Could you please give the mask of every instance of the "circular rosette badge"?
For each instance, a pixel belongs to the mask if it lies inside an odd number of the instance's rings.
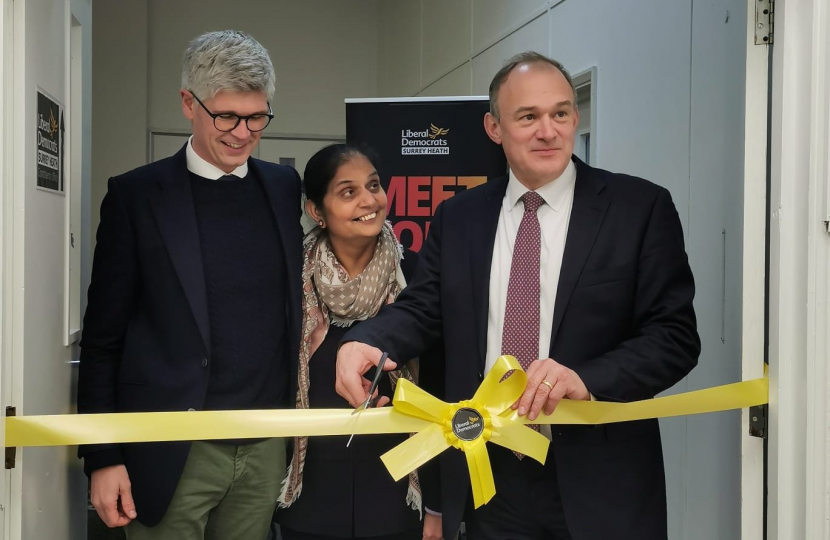
[[[457,438],[463,441],[472,441],[479,438],[482,434],[484,430],[484,423],[482,415],[477,410],[470,408],[459,408],[453,416],[451,423],[452,431]]]

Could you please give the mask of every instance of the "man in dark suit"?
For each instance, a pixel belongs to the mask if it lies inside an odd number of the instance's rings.
[[[101,212],[81,348],[78,400],[79,413],[256,409],[283,407],[293,402],[300,315],[301,267],[300,186],[296,170],[250,158],[272,116],[269,103],[275,88],[275,74],[267,51],[253,38],[236,30],[205,33],[191,42],[184,56],[181,95],[183,113],[192,123],[192,136],[178,154],[110,179]],[[109,527],[124,526],[129,539],[265,539],[285,471],[285,445],[282,439],[85,446],[79,450],[91,482],[91,501]]]
[[[650,398],[675,384],[696,365],[700,347],[693,306],[694,284],[686,255],[680,221],[668,191],[645,180],[592,168],[572,155],[578,116],[574,87],[566,70],[557,62],[535,53],[523,53],[509,60],[493,79],[485,128],[491,139],[502,145],[510,166],[510,176],[459,194],[438,207],[414,280],[394,304],[347,335],[338,355],[338,392],[354,405],[366,395],[362,374],[378,361],[380,348],[389,352],[392,360],[417,356],[426,347],[442,339],[446,349],[445,400],[454,402],[470,398],[499,354],[514,354],[528,373],[527,388],[515,407],[532,420],[543,410],[551,413],[561,399],[627,401]],[[497,493],[490,502],[473,512],[465,461],[460,452],[448,451],[441,456],[441,507],[444,537],[453,538],[463,517],[472,539],[665,539],[667,535],[665,485],[660,435],[656,419],[603,426],[540,426],[551,442],[545,466],[494,445],[488,445]]]

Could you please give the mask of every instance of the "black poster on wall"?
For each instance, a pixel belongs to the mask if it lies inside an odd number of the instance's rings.
[[[37,96],[37,114],[36,125],[37,147],[37,187],[44,189],[60,192],[64,192],[63,177],[63,163],[62,158],[64,149],[63,144],[63,112],[62,105],[38,89]]]
[[[507,173],[507,163],[501,147],[490,140],[483,128],[483,117],[490,108],[486,97],[420,98],[363,100],[346,100],[346,121],[347,141],[352,144],[365,144],[378,153],[380,160],[377,164],[387,199],[388,216],[401,243],[414,251],[419,251],[428,232],[430,222],[438,205],[459,191],[471,188]]]

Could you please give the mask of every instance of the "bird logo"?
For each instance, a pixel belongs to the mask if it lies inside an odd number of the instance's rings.
[[[49,137],[53,137],[57,132],[59,128],[59,125],[53,114],[53,111],[50,107],[49,133]]]
[[[434,139],[439,136],[447,135],[449,131],[449,128],[442,128],[438,127],[431,123],[430,126],[430,131],[429,138]]]

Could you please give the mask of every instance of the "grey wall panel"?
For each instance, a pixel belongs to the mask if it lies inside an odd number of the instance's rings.
[[[91,222],[91,245],[94,246],[101,202],[106,192],[108,178],[146,163],[147,155],[147,0],[132,0],[128,2],[92,2],[94,28],[91,32],[92,46],[92,147],[91,164],[92,170],[90,202]]]
[[[524,25],[530,20],[545,12],[549,3],[545,0],[473,0],[472,17],[472,51],[474,55],[479,53],[507,36]]]
[[[496,72],[500,69],[506,59],[519,52],[530,50],[534,50],[546,55],[548,51],[549,32],[548,13],[545,13],[530,22],[473,58],[473,85],[472,90],[474,94],[486,95],[491,81]]]
[[[427,86],[469,59],[471,54],[472,10],[472,0],[455,0],[448,2],[444,0],[422,0],[421,34],[422,58],[422,87]]]
[[[741,261],[744,124],[744,96],[746,5],[742,0],[725,0],[716,4],[695,0],[693,6],[690,126],[689,240],[687,246],[698,286],[696,302],[703,348],[699,366],[688,378],[689,388],[701,388],[741,380]],[[684,529],[685,539],[740,538],[741,485],[740,472],[740,413],[734,412],[688,418],[686,515],[708,517]]]
[[[471,89],[471,62],[467,62],[457,68],[423,90],[418,94],[424,96],[466,96],[470,95]]]
[[[421,1],[397,2],[383,2],[379,3],[379,14],[378,18],[380,46],[378,52],[379,63],[378,82],[378,97],[397,97],[412,96],[421,89]]]

